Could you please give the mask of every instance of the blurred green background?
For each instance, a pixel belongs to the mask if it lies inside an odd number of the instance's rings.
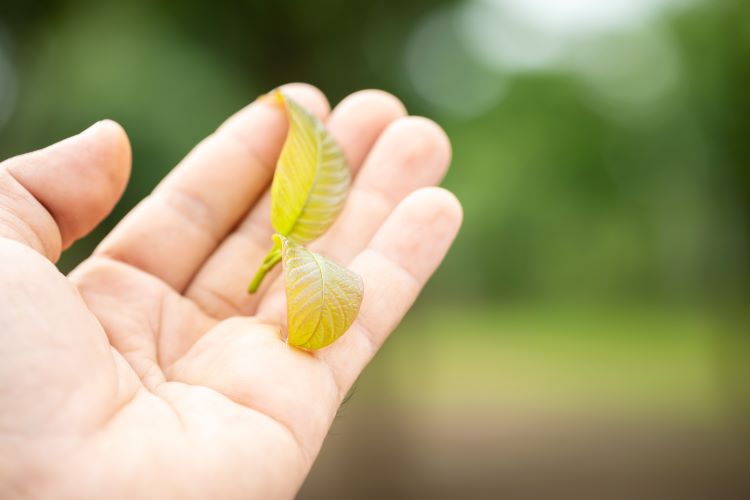
[[[750,4],[745,0],[350,0],[224,1],[131,0],[127,2],[0,0],[0,158],[48,145],[105,117],[120,121],[131,137],[135,170],[123,200],[103,226],[64,255],[60,265],[66,272],[91,251],[99,239],[197,143],[227,116],[277,84],[304,80],[322,88],[333,104],[358,88],[382,88],[399,96],[411,112],[438,120],[454,143],[453,167],[445,183],[465,204],[465,225],[452,251],[411,314],[362,377],[339,417],[299,498],[741,498],[748,486],[750,431]]]

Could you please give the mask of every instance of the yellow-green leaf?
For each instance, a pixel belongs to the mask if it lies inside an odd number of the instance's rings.
[[[273,238],[282,245],[282,258],[287,299],[288,317],[288,344],[311,350],[322,348],[336,340],[347,331],[358,314],[363,295],[363,282],[359,275],[328,260],[291,240],[277,234]]]
[[[332,136],[318,119],[280,90],[275,90],[271,96],[285,106],[289,122],[289,130],[277,164],[271,190],[271,222],[276,232],[300,244],[305,244],[319,237],[331,226],[343,207],[351,181],[350,169],[342,151]],[[265,274],[278,263],[280,256],[279,248],[274,245],[249,287],[250,292],[257,290]]]
[[[318,119],[278,89],[275,95],[285,104],[290,125],[288,134],[277,164],[272,186],[271,221],[276,232],[298,243],[305,244],[319,237],[331,226],[343,207],[350,183],[350,171],[342,151],[332,136]]]

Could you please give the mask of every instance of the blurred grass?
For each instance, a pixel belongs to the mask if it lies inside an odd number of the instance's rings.
[[[746,436],[749,398],[738,399],[750,375],[744,356],[749,347],[742,326],[747,324],[747,311],[736,310],[719,314],[691,309],[638,306],[546,303],[465,306],[433,303],[418,307],[397,330],[358,381],[351,396],[342,407],[311,474],[300,493],[299,499],[393,498],[476,499],[621,498],[744,499],[749,490]],[[744,366],[741,373],[727,371],[728,366]]]
[[[561,414],[582,413],[643,416],[652,418],[721,421],[729,416],[732,404],[723,398],[724,375],[716,339],[726,327],[712,314],[695,310],[613,306],[595,307],[554,304],[534,304],[500,307],[479,304],[473,307],[460,306],[424,307],[407,318],[360,381],[357,391],[362,391],[370,383],[386,386],[399,407],[430,407],[437,411],[464,406],[488,410],[502,409],[533,413]]]

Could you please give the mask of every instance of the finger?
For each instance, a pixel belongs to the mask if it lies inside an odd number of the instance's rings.
[[[286,135],[287,123],[283,108],[267,100],[258,100],[229,119],[213,134],[200,143],[154,191],[151,195],[134,209],[99,247],[97,253],[125,262],[162,279],[178,291],[183,291],[199,267],[237,222],[255,202],[270,180],[275,162]],[[328,102],[320,91],[306,84],[292,84],[283,87],[286,92],[320,117],[325,117],[328,112]]]
[[[126,373],[124,362],[114,355],[101,326],[87,308],[77,291],[48,259],[24,245],[10,239],[0,239],[0,305],[0,385],[0,434],[6,442],[6,436],[78,434],[102,425],[121,401],[119,390],[129,391],[133,386],[119,375]]]
[[[273,281],[276,274],[269,274],[260,292],[253,295],[246,293],[250,279],[270,247],[272,230],[270,222],[270,193],[267,193],[242,223],[222,244],[204,266],[188,289],[186,295],[194,300],[212,315],[222,318],[238,314],[252,314],[260,297]],[[357,171],[373,145],[386,127],[406,113],[403,105],[392,95],[380,91],[368,90],[353,94],[345,99],[336,107],[326,125],[341,146],[353,171]]]
[[[402,199],[410,193],[419,188],[435,185],[444,177],[450,163],[451,151],[449,140],[441,128],[429,119],[418,117],[406,117],[392,123],[377,142],[355,181],[344,210],[330,230],[310,247],[340,264],[347,265],[368,243],[383,222]],[[273,303],[282,300],[285,294],[283,280],[277,280],[261,299],[259,307],[263,307],[266,301]]]
[[[399,99],[384,91],[371,89],[356,92],[348,96],[337,105],[327,123],[327,128],[334,136],[343,149],[353,174],[357,173],[377,139],[385,128],[395,120],[406,115],[406,109]]]
[[[112,209],[124,190],[130,170],[130,147],[125,133],[119,125],[111,121],[101,121],[79,134],[41,150],[8,159],[0,165],[0,236],[16,240],[33,248],[53,261],[58,259],[61,251],[93,229]]]
[[[379,140],[354,183],[344,209],[332,228],[310,247],[339,263],[346,265],[364,248],[384,221],[403,198],[419,188],[437,185],[445,176],[451,160],[450,142],[444,131],[431,120],[420,117],[406,117],[392,123]]]
[[[399,204],[367,246],[348,267],[362,276],[365,287],[364,297],[358,317],[348,332],[328,347],[314,353],[329,366],[333,373],[342,397],[349,389],[359,374],[412,305],[426,282],[441,262],[458,232],[462,218],[462,208],[453,194],[441,188],[425,188],[412,193]],[[259,320],[285,323],[286,303],[282,295],[274,303],[264,303],[259,313]]]

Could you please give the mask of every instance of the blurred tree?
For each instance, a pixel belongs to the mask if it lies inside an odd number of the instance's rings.
[[[749,17],[746,2],[731,0],[700,4],[642,30],[598,36],[597,43],[576,52],[583,58],[593,49],[611,57],[632,58],[622,47],[639,47],[642,66],[666,42],[674,46],[676,80],[666,95],[654,102],[632,100],[627,91],[650,77],[629,75],[621,66],[602,66],[587,76],[556,67],[496,76],[506,89],[495,105],[473,118],[449,113],[425,99],[407,78],[405,52],[411,35],[429,13],[464,5],[455,1],[325,0],[318,2],[187,2],[171,0],[122,2],[5,0],[0,25],[6,33],[0,52],[9,54],[16,85],[14,111],[0,131],[0,147],[6,156],[42,146],[105,116],[121,120],[132,137],[135,167],[132,183],[121,206],[99,232],[79,244],[60,264],[67,270],[84,256],[108,227],[141,197],[203,136],[234,110],[283,81],[306,80],[323,88],[333,102],[361,87],[380,87],[400,95],[412,112],[432,116],[445,126],[455,145],[454,167],[446,182],[464,201],[467,217],[462,237],[431,289],[445,299],[552,299],[641,300],[707,304],[718,299],[742,304],[748,296],[750,212],[748,189],[748,77]],[[605,86],[589,79],[605,77]]]

